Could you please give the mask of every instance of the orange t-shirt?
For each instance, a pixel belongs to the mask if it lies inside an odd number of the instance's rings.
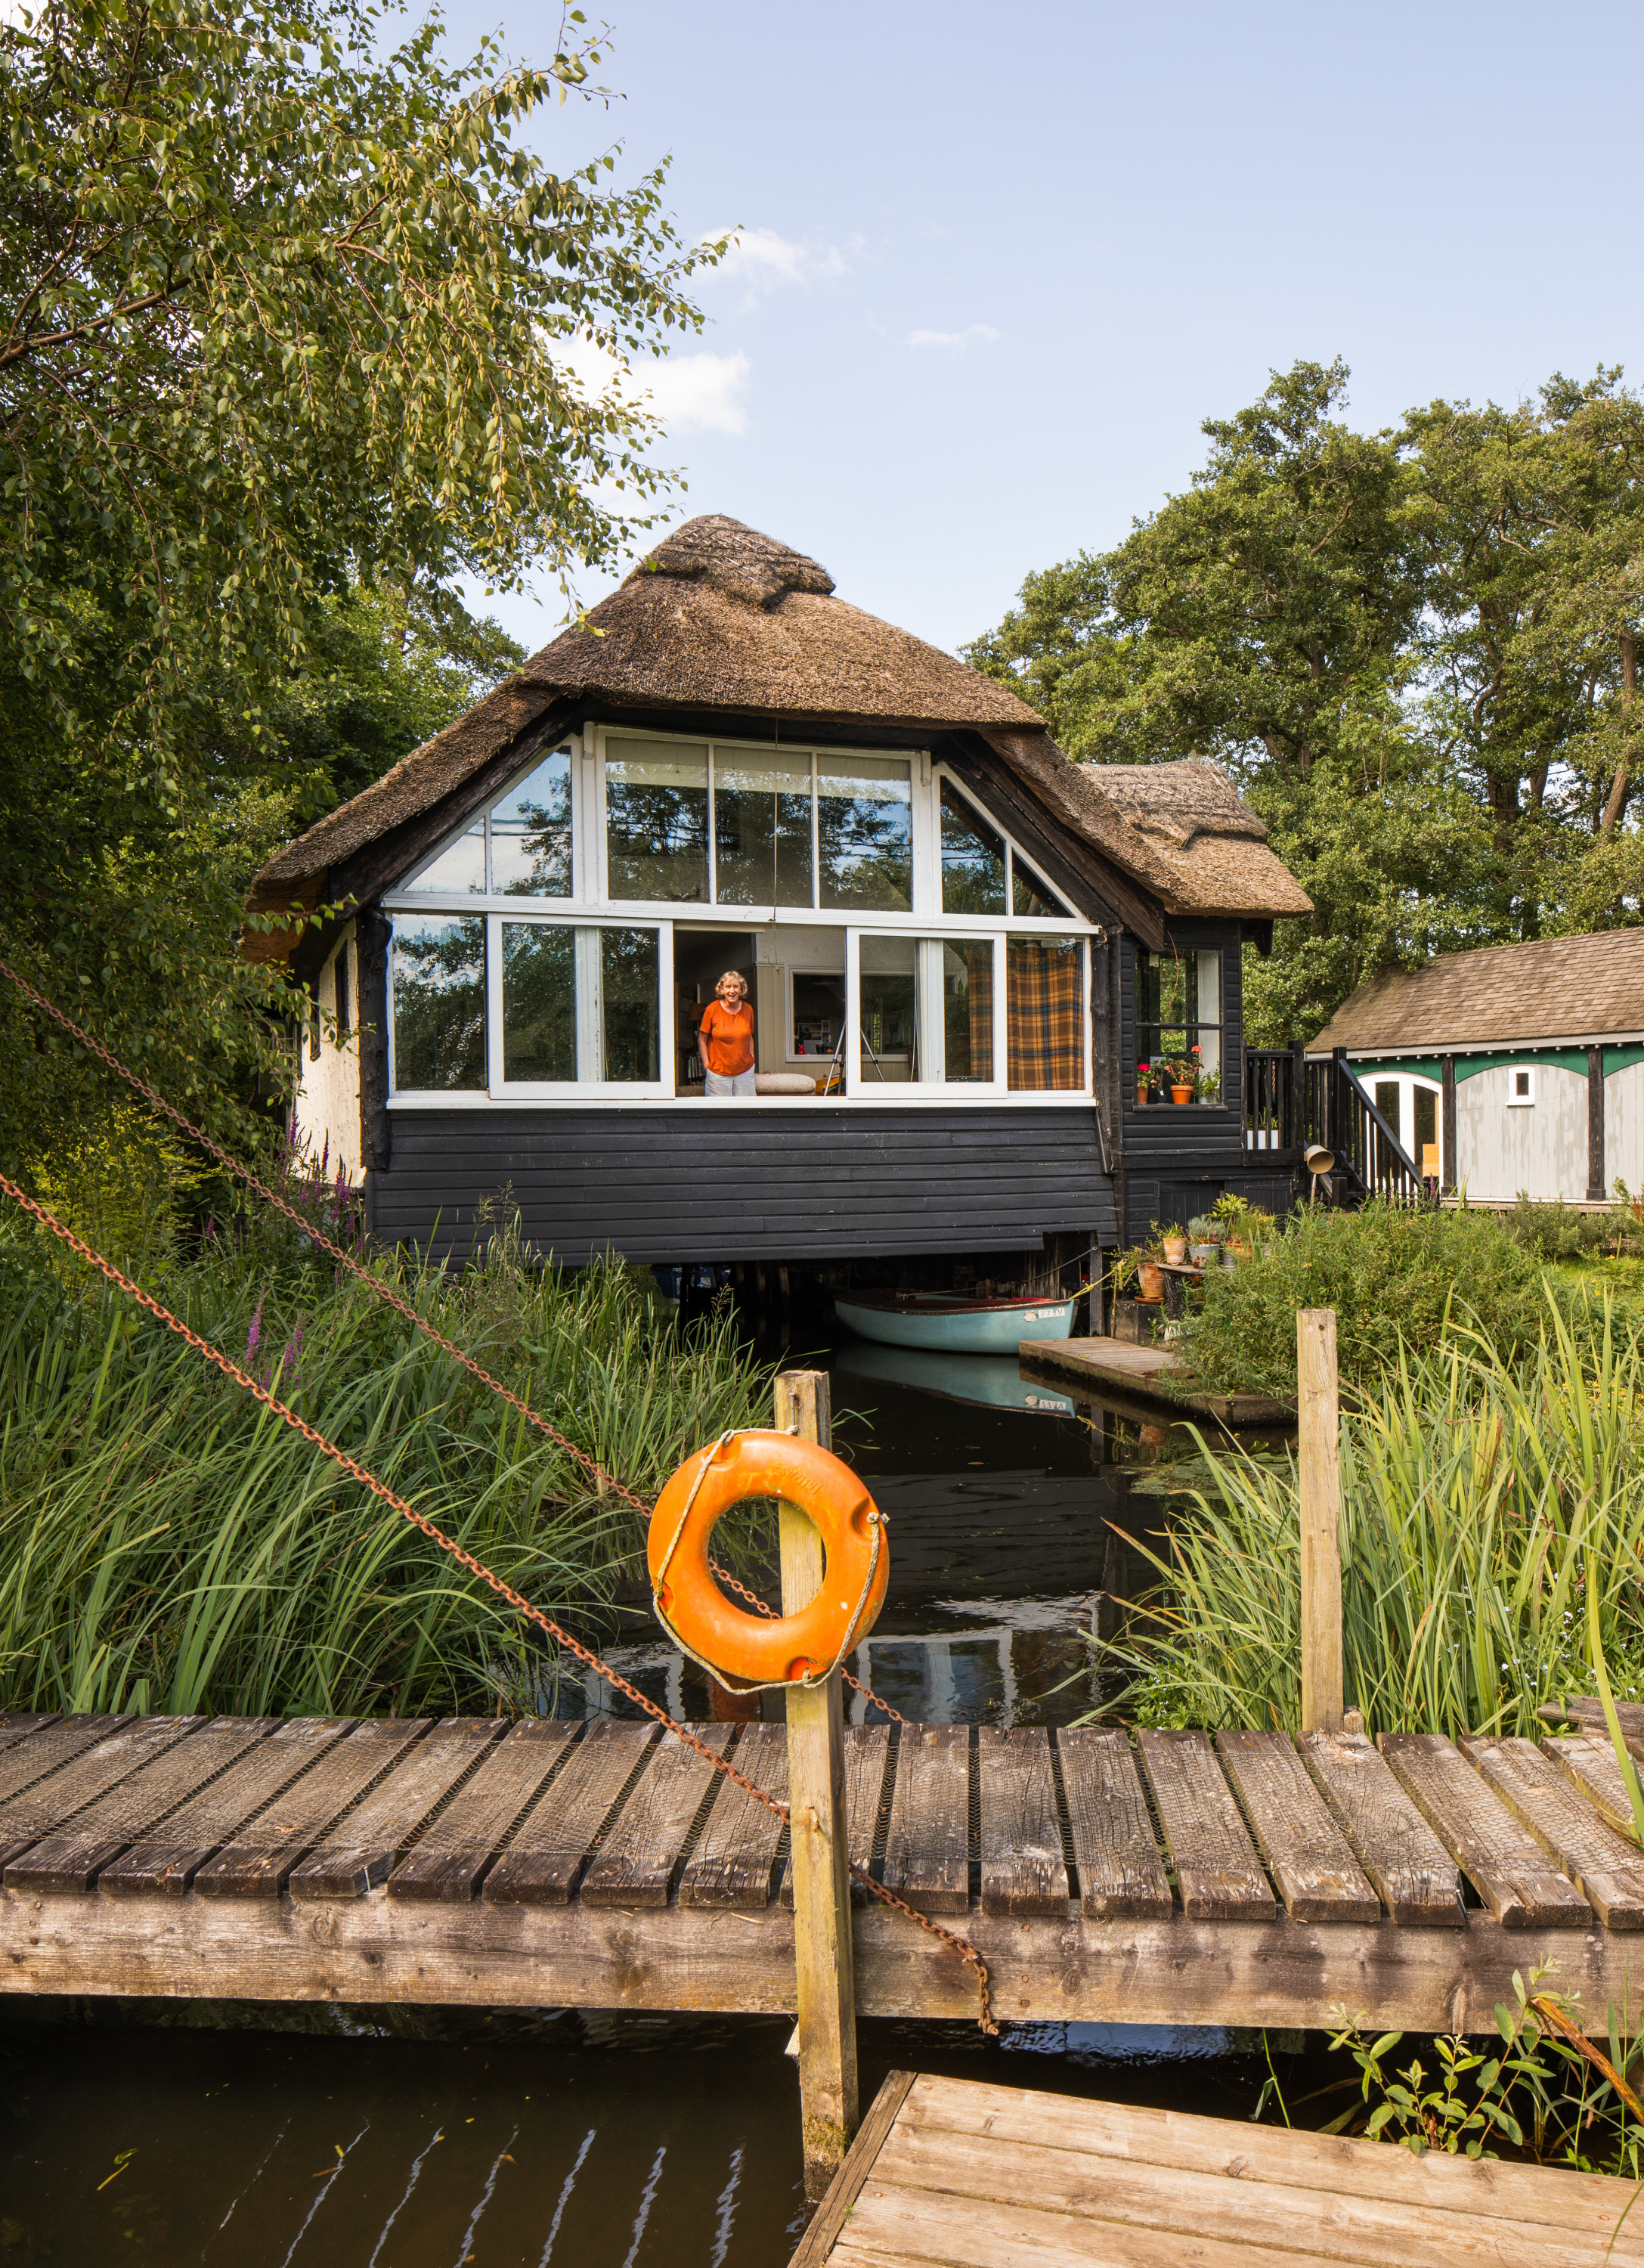
[[[753,1011],[746,1000],[734,1012],[729,1012],[717,998],[709,1004],[699,1027],[707,1069],[720,1076],[734,1077],[751,1069],[754,1063],[753,1034]]]

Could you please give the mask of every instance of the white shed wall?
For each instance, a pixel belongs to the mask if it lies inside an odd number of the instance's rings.
[[[1618,1178],[1623,1179],[1635,1195],[1644,1184],[1644,1064],[1634,1064],[1605,1077],[1605,1177],[1607,1195]]]
[[[1457,1172],[1469,1196],[1482,1201],[1513,1200],[1521,1190],[1536,1199],[1582,1201],[1587,1194],[1588,1129],[1588,1085],[1585,1074],[1538,1064],[1534,1069],[1536,1100],[1528,1106],[1509,1106],[1513,1072],[1508,1066],[1494,1068],[1457,1081]]]
[[[351,930],[321,970],[317,990],[322,1014],[322,1035],[319,1058],[312,1057],[309,1033],[305,1029],[301,1042],[301,1079],[293,1112],[293,1129],[297,1143],[317,1160],[326,1152],[331,1174],[341,1165],[351,1183],[362,1180],[357,968]],[[346,979],[351,1029],[341,1047],[334,1043],[332,1023],[336,1012],[338,962],[343,954],[349,956]]]

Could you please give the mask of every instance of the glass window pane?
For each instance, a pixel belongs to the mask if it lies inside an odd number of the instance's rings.
[[[396,1092],[484,1090],[487,1085],[485,1022],[485,925],[482,917],[396,916],[393,921],[391,953],[394,1087]]]
[[[493,893],[563,899],[572,895],[571,751],[564,747],[552,754],[493,808],[490,818]]]
[[[1077,1091],[1083,1086],[1084,1012],[1082,944],[1077,939],[1011,939],[1007,943],[1007,1082],[1009,1091]]]
[[[483,815],[469,829],[438,854],[433,861],[404,886],[410,891],[485,895],[485,838]]]
[[[613,737],[607,740],[605,767],[608,895],[613,900],[706,902],[708,896],[708,762],[706,747]]]
[[[912,911],[911,768],[907,762],[886,759],[818,756],[817,762],[821,907]]]
[[[791,1058],[833,1057],[842,1031],[846,988],[842,974],[795,968],[792,976],[793,1028],[789,1036],[789,1054]]]
[[[861,941],[859,997],[860,1034],[860,1076],[869,1084],[905,1082],[921,1076],[917,1061],[919,941],[914,938],[863,938]]]
[[[1004,914],[1008,910],[1004,844],[1002,837],[975,814],[949,781],[943,780],[941,790],[942,900],[944,913]]]
[[[1163,1091],[1178,1071],[1198,1086],[1197,1101],[1207,1103],[1220,1103],[1222,1067],[1221,1035],[1221,953],[1215,950],[1189,951],[1178,954],[1137,953],[1137,1060],[1153,1065],[1155,1090]]]
[[[949,1083],[990,1082],[994,1077],[994,948],[990,939],[943,940],[941,946],[944,1046],[943,1079]]]
[[[749,755],[716,747],[714,767],[714,791],[716,895],[719,904],[810,906],[811,902],[811,770],[810,755]]]
[[[574,932],[569,928],[539,924],[505,923],[503,926],[503,1075],[504,1081],[570,1082],[576,1078],[576,1053]]]
[[[656,1082],[659,1079],[659,934],[654,930],[605,929],[598,932],[600,943],[600,990],[602,1005],[602,1074],[608,1082]]]
[[[1053,895],[1017,852],[1012,855],[1012,911],[1018,917],[1054,917],[1065,916],[1067,909]]]
[[[1400,1122],[1400,1088],[1398,1080],[1376,1082],[1374,1088],[1374,1100],[1376,1107],[1391,1129],[1394,1136],[1402,1142],[1402,1130]]]
[[[1436,1155],[1437,1142],[1437,1095],[1431,1088],[1417,1085],[1413,1089],[1414,1145],[1412,1153],[1419,1170],[1424,1174],[1436,1174],[1440,1169]],[[1427,1154],[1430,1151],[1435,1153],[1431,1159]]]

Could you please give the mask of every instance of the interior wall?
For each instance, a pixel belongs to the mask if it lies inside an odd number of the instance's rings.
[[[293,1131],[297,1143],[317,1160],[324,1154],[333,1174],[341,1164],[349,1182],[358,1182],[362,1172],[360,1108],[359,990],[352,928],[324,964],[316,983],[322,1018],[322,1035],[318,1058],[312,1056],[310,1030],[305,1027],[301,1039],[301,1079],[293,1108]],[[344,980],[350,1028],[347,1039],[338,1047],[328,1027],[336,1015],[339,967],[347,955]]]

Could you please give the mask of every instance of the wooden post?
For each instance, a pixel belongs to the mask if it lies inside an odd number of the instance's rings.
[[[814,2202],[824,2195],[859,2124],[852,1926],[844,1785],[841,1680],[836,1673],[822,1687],[789,1690],[786,1697],[802,2128],[806,2196]],[[821,1587],[825,1559],[818,1530],[796,1507],[780,1505],[782,1601],[785,1615],[802,1609]],[[831,1447],[830,1381],[823,1372],[786,1372],[774,1381],[774,1415],[778,1428],[796,1427],[799,1438]]]
[[[1344,1710],[1339,1531],[1340,1497],[1337,1320],[1333,1310],[1302,1310],[1297,1315],[1301,1582],[1302,1730],[1341,1731]]]

